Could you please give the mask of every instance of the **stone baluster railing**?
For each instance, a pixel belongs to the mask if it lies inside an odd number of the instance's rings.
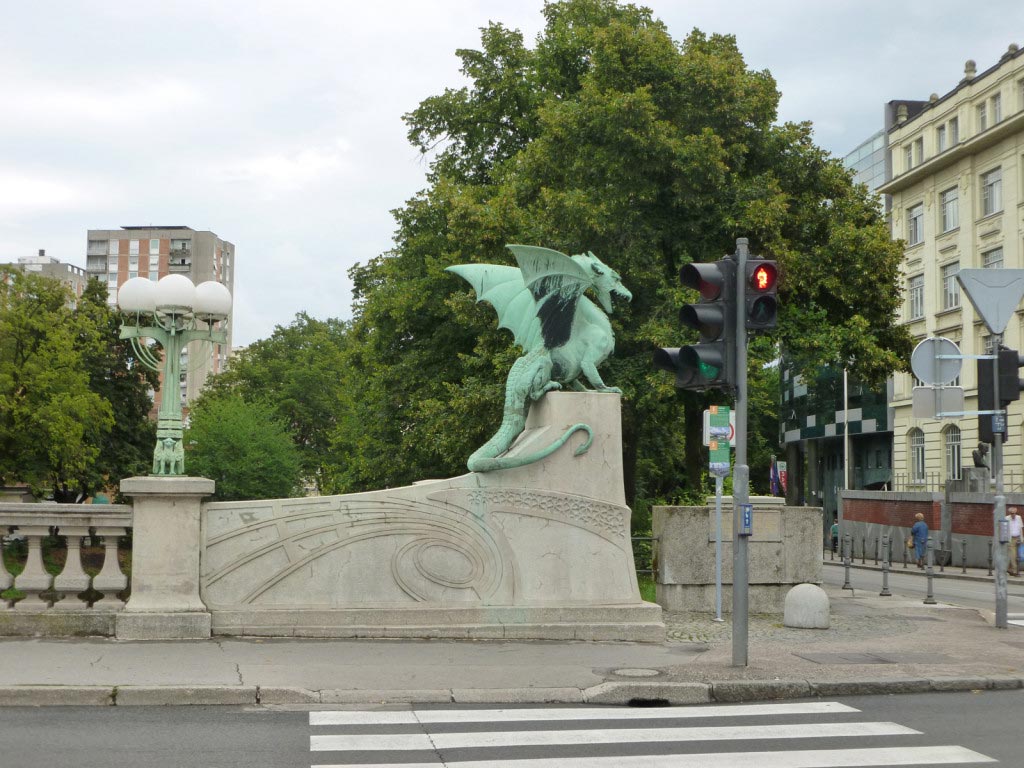
[[[25,593],[26,597],[13,605],[19,610],[42,610],[50,607],[41,594],[49,591],[54,577],[45,570],[42,553],[42,539],[49,535],[49,526],[43,525],[24,524],[17,526],[16,532],[27,539],[28,548],[27,559],[24,570],[15,579],[15,588]]]
[[[129,577],[121,570],[118,558],[118,539],[128,530],[127,526],[96,525],[95,534],[103,538],[105,553],[104,560],[100,572],[93,577],[92,588],[103,595],[103,598],[94,603],[94,608],[106,610],[120,610],[124,605],[124,600],[118,597],[118,593],[125,591],[129,584]]]
[[[121,570],[118,560],[117,541],[132,527],[132,507],[117,505],[6,504],[0,504],[0,530],[6,533],[4,546],[9,546],[12,539],[20,537],[27,542],[27,558],[24,570],[14,577],[0,565],[0,591],[12,588],[25,594],[24,598],[16,601],[0,600],[0,605],[18,612],[33,613],[52,608],[61,611],[119,611],[125,603],[117,595],[128,587],[128,578]],[[43,539],[54,529],[67,540],[67,556],[63,570],[54,577],[45,569],[42,548]],[[82,540],[91,533],[103,537],[105,545],[104,561],[100,572],[91,578],[83,567],[81,552]]]

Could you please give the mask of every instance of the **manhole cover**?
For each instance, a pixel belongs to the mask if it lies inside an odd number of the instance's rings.
[[[613,674],[617,676],[640,678],[657,676],[661,674],[660,670],[640,668],[626,668],[622,669],[613,670]]]

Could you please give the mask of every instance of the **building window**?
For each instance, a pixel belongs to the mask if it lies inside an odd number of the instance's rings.
[[[149,242],[149,252],[151,255],[159,253],[159,239],[151,239]]]
[[[992,98],[991,103],[992,121],[993,125],[998,123],[1002,120],[1001,107],[1001,94],[996,93]]]
[[[923,155],[924,149],[924,142],[923,137],[915,140],[914,145],[914,155],[915,165],[918,165],[922,163],[924,159]]]
[[[922,274],[909,278],[908,285],[909,313],[909,320],[917,320],[924,317],[924,278]]]
[[[119,252],[119,240],[112,239],[108,241],[108,249],[107,253],[110,255],[117,255]]]
[[[138,253],[134,253],[129,255],[129,270],[138,270],[139,261],[139,257]]]
[[[958,118],[953,116],[948,123],[949,131],[949,138],[950,146],[956,146],[959,142],[959,131]]]
[[[982,196],[982,215],[987,216],[1002,211],[1001,188],[1001,168],[996,168],[981,176]]]
[[[129,240],[129,254],[133,255],[138,256],[140,251],[140,240]]]
[[[909,170],[913,168],[913,148],[911,144],[908,144],[904,149],[904,158],[905,170],[909,171]]]
[[[983,253],[982,258],[984,268],[1003,268],[1003,251],[1002,247],[998,247]]]
[[[940,193],[942,232],[948,232],[959,227],[958,214],[958,187],[953,187]]]
[[[940,153],[946,150],[947,146],[947,131],[945,125],[941,125],[936,128],[936,144],[937,152]]]
[[[917,245],[923,241],[923,204],[918,204],[908,209],[907,236],[907,242],[908,246]]]
[[[961,430],[955,425],[951,425],[944,430],[944,439],[946,474],[946,479],[951,480],[960,480],[962,476]]]
[[[960,307],[960,299],[959,284],[956,277],[959,271],[959,262],[953,262],[942,267],[941,271],[942,279],[943,298],[942,303],[943,310],[954,309]]]
[[[923,431],[917,428],[913,428],[908,434],[908,438],[910,455],[910,462],[911,482],[916,483],[923,483],[925,479],[925,439]]]
[[[977,132],[980,133],[987,129],[988,125],[988,119],[987,104],[983,102],[976,107],[976,114]]]

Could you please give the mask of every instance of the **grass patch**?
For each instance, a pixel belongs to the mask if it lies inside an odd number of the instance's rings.
[[[649,574],[638,575],[638,582],[641,598],[647,602],[656,602],[656,582]]]

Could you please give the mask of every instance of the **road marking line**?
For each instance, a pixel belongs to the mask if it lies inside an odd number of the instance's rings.
[[[812,723],[679,728],[528,731],[506,731],[416,734],[311,735],[310,751],[394,750],[454,749],[599,744],[627,742],[678,742],[880,736],[921,734],[916,730],[891,722],[853,722],[849,723]]]
[[[451,763],[458,768],[507,768],[511,763],[517,768],[678,768],[684,764],[687,768],[786,768],[857,768],[903,766],[925,766],[992,763],[999,761],[960,746],[927,746],[920,747],[841,749],[770,752],[746,752],[663,755],[588,757],[565,757],[532,759],[471,761]],[[439,768],[440,762],[427,763],[317,764],[311,768]]]
[[[564,708],[520,709],[365,711],[313,711],[309,713],[310,725],[355,725],[484,722],[507,722],[542,721],[660,719],[734,717],[775,715],[852,713],[860,711],[839,702],[809,702],[797,703],[641,708]]]

